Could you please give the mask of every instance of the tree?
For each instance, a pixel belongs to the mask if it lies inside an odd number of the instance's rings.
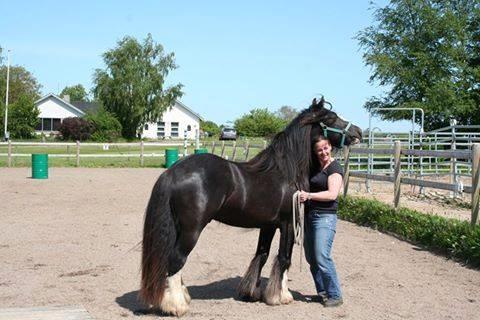
[[[215,136],[219,135],[220,131],[220,129],[218,125],[212,121],[202,121],[200,125],[200,126],[203,131],[204,132],[208,132],[209,136]]]
[[[60,94],[61,98],[62,97],[66,95],[69,95],[70,99],[70,101],[79,101],[88,102],[88,95],[85,89],[82,84],[77,84],[77,85],[65,87]]]
[[[9,114],[8,129],[11,134],[11,138],[22,138],[20,139],[30,138],[34,136],[35,128],[40,120],[38,117],[40,113],[38,109],[34,104],[32,97],[25,95],[18,98],[13,104],[9,105]]]
[[[396,107],[419,107],[425,111],[425,128],[428,130],[448,125],[451,115],[464,124],[480,124],[480,70],[479,59],[480,31],[479,27],[480,15],[480,4],[478,0],[459,0],[455,1],[441,0],[391,0],[390,4],[383,8],[377,8],[374,12],[376,24],[361,31],[357,35],[360,46],[365,50],[363,56],[366,65],[373,67],[370,81],[386,88],[384,95],[371,97],[364,106],[368,110],[379,107],[385,108]],[[411,112],[377,112],[383,119],[394,120],[411,118]]]
[[[276,112],[276,116],[283,120],[287,123],[289,123],[298,115],[298,111],[293,108],[294,107],[288,106],[283,106],[278,110]]]
[[[262,109],[258,108],[250,111],[250,113],[242,116],[240,119],[235,120],[235,128],[240,135],[255,137],[263,137],[272,136],[277,133],[281,131],[286,125],[285,121],[281,119],[271,112],[269,112],[267,108]]]
[[[165,54],[162,46],[154,42],[150,34],[142,43],[131,37],[126,37],[119,41],[117,47],[103,54],[106,70],[97,69],[94,76],[95,87],[94,92],[95,98],[102,102],[106,109],[114,114],[122,125],[122,135],[126,138],[131,139],[141,132],[146,123],[157,121],[168,107],[171,107],[176,99],[182,96],[182,84],[177,84],[167,88],[164,87],[165,79],[169,72],[176,68],[173,53]]]
[[[32,106],[28,103],[37,100],[40,96],[40,91],[41,86],[33,75],[23,67],[19,66],[10,66],[9,95],[9,106],[8,129],[12,134],[12,137],[19,137],[12,130],[11,124],[14,120],[12,117],[12,110],[18,102],[20,107],[19,112],[20,114],[28,110],[34,112],[33,106],[30,110],[27,106]],[[1,55],[3,50],[0,46],[0,123],[0,127],[4,130],[4,119],[6,91],[7,66],[2,64],[6,61]],[[30,123],[30,115],[24,114],[28,119],[24,124]]]
[[[93,132],[90,138],[95,141],[114,141],[121,136],[122,127],[120,123],[116,117],[111,113],[105,110],[105,109],[102,105],[96,112],[87,114],[85,119],[90,122],[93,126]]]

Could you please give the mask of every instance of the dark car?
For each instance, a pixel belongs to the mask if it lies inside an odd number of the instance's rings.
[[[237,133],[235,129],[233,128],[231,128],[223,127],[220,134],[220,140],[236,140],[237,138]]]

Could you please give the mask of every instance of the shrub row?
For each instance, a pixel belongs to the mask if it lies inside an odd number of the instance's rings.
[[[340,218],[356,223],[363,226],[368,226],[384,232],[390,232],[402,238],[427,247],[452,258],[458,259],[465,263],[476,267],[480,267],[480,225],[472,227],[469,222],[432,215],[425,214],[406,208],[400,208],[396,213],[393,207],[379,201],[360,198],[345,197],[340,199],[338,214]]]

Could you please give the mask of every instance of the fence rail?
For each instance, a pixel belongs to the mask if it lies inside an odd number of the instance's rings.
[[[66,152],[58,152],[58,149],[53,152],[47,152],[51,158],[75,158],[75,166],[80,166],[80,158],[138,158],[140,166],[144,166],[144,158],[164,157],[164,148],[174,147],[183,148],[183,153],[178,154],[181,157],[188,155],[187,150],[193,148],[196,143],[191,141],[167,142],[149,142],[119,143],[93,143],[67,142],[60,142],[56,143],[48,142],[19,142],[9,141],[7,142],[0,142],[0,147],[7,147],[6,152],[0,152],[0,157],[7,157],[7,166],[11,167],[13,158],[25,158],[30,157],[32,153],[37,153],[43,151],[27,152],[13,152],[13,147],[26,148],[30,147],[35,148],[66,148]],[[223,158],[227,158],[238,161],[246,161],[255,154],[252,150],[258,151],[266,148],[266,140],[261,143],[250,143],[247,139],[243,143],[219,141],[202,141],[198,147],[205,148],[214,154],[216,153]],[[111,148],[128,148],[133,149],[126,152],[111,152]],[[100,151],[92,152],[92,148],[102,148],[104,152]],[[158,148],[155,152],[144,148]]]
[[[471,216],[471,225],[478,223],[480,185],[479,187],[480,173],[479,167],[480,151],[480,144],[474,144],[471,151],[456,150],[446,151],[441,151],[401,149],[401,141],[395,141],[393,149],[354,148],[346,148],[343,155],[345,171],[344,188],[344,195],[347,195],[350,177],[355,177],[378,181],[382,181],[394,183],[394,205],[397,210],[399,205],[401,184],[405,184],[451,191],[454,192],[463,192],[471,194],[471,203],[472,207]],[[402,156],[406,157],[411,156],[426,156],[434,158],[449,158],[453,161],[457,159],[464,159],[471,160],[471,186],[464,186],[460,183],[447,183],[424,180],[401,175],[412,173],[407,170],[402,170]],[[394,157],[391,162],[391,170],[382,175],[368,172],[352,171],[353,166],[350,160],[356,157],[352,154],[383,155],[390,155]]]

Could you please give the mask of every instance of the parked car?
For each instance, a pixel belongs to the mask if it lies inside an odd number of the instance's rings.
[[[237,138],[237,133],[235,129],[233,128],[223,127],[220,133],[220,140],[236,140]]]

